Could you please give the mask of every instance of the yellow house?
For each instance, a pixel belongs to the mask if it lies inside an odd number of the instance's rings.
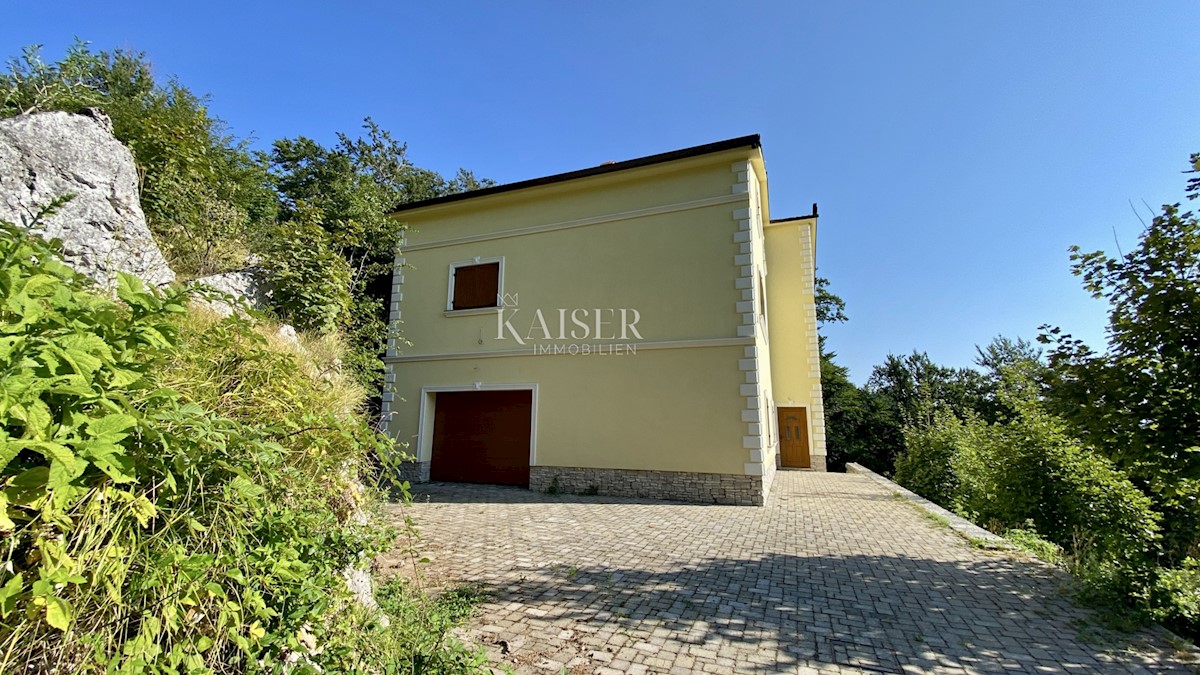
[[[406,239],[396,262],[391,313],[405,337],[388,342],[384,415],[387,431],[416,458],[406,469],[406,479],[514,484],[537,490],[668,499],[723,504],[763,504],[778,467],[825,470],[825,443],[813,282],[817,214],[771,221],[766,174],[759,138],[755,135],[406,205],[393,215],[407,224]]]

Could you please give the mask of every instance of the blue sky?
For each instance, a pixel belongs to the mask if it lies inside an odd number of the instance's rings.
[[[211,111],[228,122],[233,133],[266,142],[300,134],[332,143],[336,131],[354,131],[368,114],[407,144],[414,162],[449,174],[461,165],[503,183],[759,132],[764,140],[774,218],[808,213],[813,201],[820,203],[819,271],[848,303],[849,323],[828,328],[829,344],[860,383],[887,354],[926,350],[937,362],[968,366],[978,345],[998,334],[1033,337],[1042,323],[1054,323],[1096,344],[1103,340],[1104,306],[1088,298],[1069,271],[1068,245],[1114,250],[1114,236],[1127,251],[1142,227],[1129,206],[1180,201],[1188,153],[1200,151],[1200,50],[1195,49],[1200,3],[1176,1],[1146,3],[796,2],[675,2],[277,3],[25,2],[6,8],[0,43],[8,57],[37,42],[55,59],[77,35],[99,49],[123,47],[147,52],[160,75],[175,75],[190,89],[212,95]]]

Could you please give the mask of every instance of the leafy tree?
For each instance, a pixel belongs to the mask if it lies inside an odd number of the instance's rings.
[[[280,312],[287,318],[298,322],[300,327],[327,330],[336,325],[344,330],[352,348],[348,364],[363,382],[376,389],[381,383],[382,363],[378,355],[388,336],[387,309],[390,298],[392,269],[401,234],[401,224],[388,213],[401,204],[492,185],[463,168],[449,181],[433,171],[417,167],[407,158],[407,148],[369,118],[364,122],[365,136],[355,138],[339,133],[337,144],[328,148],[309,138],[276,140],[270,156],[272,177],[280,198],[279,226],[270,241],[287,240],[300,228],[308,239],[323,232],[323,249],[333,253],[332,258],[306,246],[304,278],[321,285],[290,294]],[[277,276],[296,266],[292,261],[269,254],[268,262]],[[345,294],[328,281],[342,275],[348,280]],[[341,305],[333,321],[326,309]],[[273,249],[291,247],[286,241]],[[323,283],[321,269],[328,270]]]
[[[990,377],[998,382],[1002,379],[1004,369],[1016,366],[1033,366],[1033,373],[1040,376],[1043,371],[1035,366],[1042,364],[1043,350],[1033,342],[1020,338],[1013,339],[1003,336],[997,336],[985,347],[976,346],[976,354],[975,363]]]
[[[846,304],[842,298],[829,291],[829,279],[822,277],[814,277],[814,299],[816,307],[816,313],[818,324],[845,323],[848,319],[845,313]]]
[[[856,385],[848,379],[848,370],[835,362],[836,354],[823,352],[821,366],[822,387],[826,421],[827,464],[830,470],[843,470],[847,462],[855,462],[879,473],[888,474],[892,473],[892,458],[897,449],[903,445],[902,426],[896,417],[894,408],[883,396]]]
[[[1049,393],[1059,412],[1075,424],[1085,441],[1108,456],[1154,499],[1166,525],[1168,561],[1177,563],[1200,548],[1200,402],[1200,222],[1194,213],[1181,211],[1179,204],[1165,205],[1139,238],[1138,246],[1127,254],[1113,258],[1100,251],[1085,253],[1072,247],[1073,270],[1093,297],[1109,302],[1107,349],[1102,354],[1057,328],[1046,327],[1040,339],[1051,346],[1050,363],[1056,377]],[[1186,192],[1190,199],[1200,193],[1200,185],[1193,179]],[[1192,155],[1192,170],[1200,170],[1200,155]]]

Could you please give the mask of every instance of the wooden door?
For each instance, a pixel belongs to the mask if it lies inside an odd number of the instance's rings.
[[[430,479],[437,481],[484,483],[528,486],[532,419],[532,392],[528,390],[441,392],[436,393]]]
[[[782,466],[792,468],[810,468],[810,461],[807,416],[806,408],[800,407],[779,407],[778,412],[778,430]]]

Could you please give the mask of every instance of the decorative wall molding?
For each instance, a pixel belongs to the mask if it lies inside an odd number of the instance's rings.
[[[570,229],[645,217],[678,212],[745,201],[745,195],[732,194],[705,198],[701,199],[579,219],[554,222],[539,225],[415,244],[407,247],[406,251],[417,251],[535,234],[552,231]]]
[[[456,352],[410,355],[389,355],[384,358],[385,363],[397,363],[486,358],[532,356],[542,357],[549,356],[567,356],[571,354],[549,352],[543,353],[536,353],[532,344],[519,349],[492,350],[473,352]],[[737,346],[751,344],[752,340],[740,337],[644,342],[613,343],[634,348],[638,351],[650,351],[668,349],[687,349]],[[586,343],[592,347],[605,347],[609,345],[602,343]]]

